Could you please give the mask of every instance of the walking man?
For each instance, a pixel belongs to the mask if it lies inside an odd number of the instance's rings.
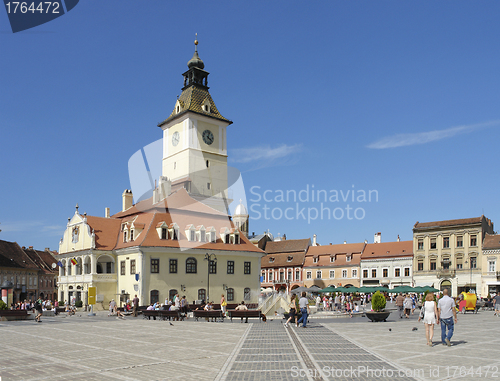
[[[302,296],[299,301],[299,307],[302,315],[300,319],[297,322],[297,328],[302,320],[302,327],[305,328],[307,323],[309,304],[308,300],[306,297],[306,293],[304,290],[301,295],[303,295]]]
[[[401,320],[403,317],[404,307],[403,309],[405,297],[400,293],[399,294],[396,299],[395,303],[398,308],[399,312],[399,316]]]
[[[137,312],[139,304],[139,299],[136,294],[134,298],[133,299],[133,316],[136,317],[137,317]]]
[[[455,303],[453,299],[448,296],[449,289],[445,288],[443,291],[443,297],[439,299],[437,308],[438,312],[437,318],[437,322],[441,321],[441,337],[443,345],[452,346],[450,341],[454,331],[454,326],[457,322],[457,317],[455,307]],[[446,329],[448,331],[446,334]]]

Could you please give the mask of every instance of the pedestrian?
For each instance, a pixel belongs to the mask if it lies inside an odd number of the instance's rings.
[[[452,346],[450,341],[453,335],[454,331],[454,326],[457,322],[457,318],[454,300],[448,296],[448,290],[446,287],[443,291],[443,296],[439,300],[437,307],[438,312],[437,317],[437,321],[440,321],[441,325],[441,338],[443,345]]]
[[[112,299],[109,304],[109,311],[108,316],[111,316],[115,314],[116,313],[115,308],[116,310],[116,302]]]
[[[136,317],[137,317],[138,310],[139,304],[139,299],[137,295],[138,294],[136,294],[132,301],[133,305],[133,316]]]
[[[318,295],[316,299],[316,311],[319,311],[319,309],[321,301],[321,297]]]
[[[409,295],[407,294],[404,300],[405,318],[409,319],[410,314],[412,309],[412,306],[413,302]]]
[[[292,324],[295,323],[296,317],[296,306],[295,304],[296,294],[293,294],[291,298],[291,301],[289,305],[289,317],[287,321],[286,321],[284,325],[287,329],[288,327],[288,323],[293,320]]]
[[[226,314],[226,310],[227,302],[224,294],[221,294],[221,303],[220,301],[222,314],[225,318]]]
[[[492,301],[494,304],[495,311],[494,315],[498,316],[496,317],[500,316],[500,294],[497,294],[493,299],[492,297]]]
[[[403,317],[403,310],[404,302],[405,298],[403,297],[402,293],[398,293],[400,294],[396,297],[396,301],[395,303],[398,308],[399,312],[399,316],[401,320]]]
[[[38,299],[35,303],[35,308],[37,315],[35,318],[35,322],[36,320],[39,324],[41,322],[40,318],[42,317],[43,313],[42,308],[42,304],[40,299]]]
[[[306,297],[306,293],[304,290],[301,295],[303,295],[302,296],[299,301],[299,305],[301,314],[302,314],[301,318],[297,321],[297,327],[299,326],[302,321],[302,327],[306,329],[308,315],[309,305],[308,299]]]
[[[437,317],[438,315],[437,306],[432,293],[428,293],[425,299],[424,305],[422,307],[420,315],[417,321],[423,320],[425,327],[426,333],[427,345],[432,346],[432,342],[434,331],[434,325],[438,323]]]

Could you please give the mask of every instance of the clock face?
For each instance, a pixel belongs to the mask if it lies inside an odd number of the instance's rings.
[[[179,142],[180,138],[180,136],[179,132],[176,131],[173,135],[172,138],[172,142],[173,146],[177,146]]]
[[[212,144],[214,140],[214,136],[212,132],[209,130],[205,130],[202,134],[203,141],[208,145],[210,145]]]

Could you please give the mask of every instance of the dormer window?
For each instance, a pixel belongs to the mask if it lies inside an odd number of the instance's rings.
[[[216,241],[216,229],[212,226],[210,226],[206,228],[206,241],[208,242],[215,243]]]
[[[199,225],[196,229],[197,233],[196,238],[199,242],[204,242],[207,240],[206,231],[205,227],[203,225]]]
[[[313,263],[318,263],[319,259],[319,257],[318,256],[314,256],[313,259]]]
[[[168,228],[168,232],[171,240],[179,240],[179,226],[175,223],[171,223]]]
[[[287,258],[287,262],[291,262],[293,260],[293,256],[288,256]]]
[[[230,233],[231,231],[226,227],[220,229],[220,237],[223,243],[228,244],[230,243],[229,238],[230,240]]]
[[[130,230],[130,241],[133,241],[134,239],[134,230]]]
[[[164,240],[168,239],[168,229],[166,228],[162,228],[161,231],[161,239]]]
[[[186,226],[185,231],[186,236],[188,239],[188,240],[192,242],[196,240],[195,235],[195,228],[193,224],[191,224]]]
[[[331,256],[330,257],[330,263],[334,263],[336,258],[336,257],[337,256],[333,255]]]
[[[352,256],[353,255],[349,254],[347,255],[346,256],[346,261],[349,262],[351,261]]]
[[[202,110],[205,112],[210,113],[210,103],[207,98],[206,100],[205,98],[205,100],[202,106]]]
[[[123,242],[127,242],[127,233],[128,232],[124,231],[123,236]]]
[[[274,257],[270,257],[269,259],[269,263],[273,263],[275,260],[275,258]]]

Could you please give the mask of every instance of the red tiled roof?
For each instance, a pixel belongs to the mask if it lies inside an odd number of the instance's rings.
[[[484,251],[485,250],[500,249],[500,235],[498,234],[490,234],[486,233],[485,236],[482,247]]]
[[[280,253],[299,252],[303,252],[305,253],[310,244],[310,239],[300,239],[296,240],[273,241],[267,242],[265,249],[266,253],[271,254]]]
[[[120,231],[122,221],[120,219],[110,218],[106,218],[91,216],[87,216],[87,224],[94,230],[95,234],[95,239],[96,249],[103,250],[112,250],[116,246],[118,234]]]
[[[447,220],[421,223],[417,221],[414,226],[414,229],[432,228],[436,227],[455,226],[475,224],[480,224],[484,216],[479,217],[460,219]]]
[[[261,268],[268,268],[289,267],[293,267],[302,266],[304,263],[305,253],[301,252],[296,252],[294,253],[285,253],[269,254],[265,256],[261,259]],[[291,257],[291,261],[288,261],[289,257]],[[270,260],[273,259],[273,261]]]
[[[366,244],[364,243],[354,243],[350,244],[340,244],[330,245],[314,246],[310,246],[307,252],[306,256],[330,255],[337,254],[358,253],[362,253],[363,250]]]
[[[413,257],[413,241],[402,241],[398,242],[390,242],[367,244],[362,254],[361,258],[362,260],[386,258],[405,257]]]
[[[23,269],[27,269],[38,270],[38,267],[16,242],[11,242],[0,240],[0,267],[6,267]]]

